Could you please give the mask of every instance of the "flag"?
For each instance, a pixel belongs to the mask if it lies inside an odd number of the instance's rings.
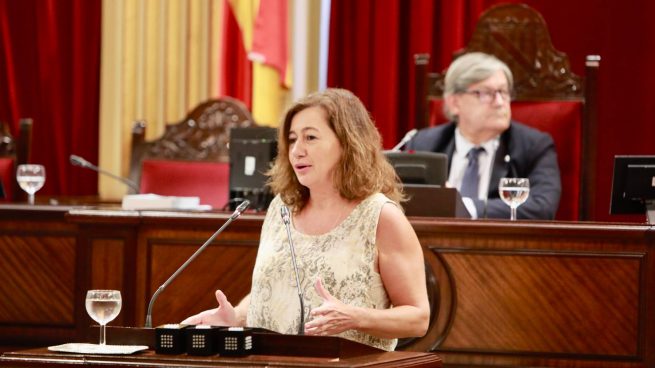
[[[290,85],[288,36],[287,0],[226,0],[228,5],[225,12],[227,19],[225,26],[221,72],[223,79],[221,92],[242,100],[251,108],[255,122],[260,125],[278,126],[286,100],[287,89]],[[236,46],[235,40],[241,40],[241,46]],[[244,60],[242,52],[247,54],[249,60]]]
[[[252,48],[249,54],[249,59],[269,66],[277,70],[282,83],[285,87],[289,87],[286,81],[288,66],[288,34],[287,30],[288,26],[287,5],[287,0],[261,0],[254,26]]]

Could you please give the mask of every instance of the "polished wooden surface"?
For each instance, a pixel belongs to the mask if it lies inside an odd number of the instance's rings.
[[[432,309],[432,323],[425,338],[401,340],[402,349],[437,352],[447,365],[557,366],[580,367],[655,367],[655,324],[653,292],[655,288],[655,269],[652,253],[655,240],[651,226],[597,223],[480,221],[457,219],[410,218],[424,249]],[[15,206],[0,208],[0,264],[8,282],[0,284],[0,344],[35,346],[85,340],[92,322],[84,310],[84,292],[91,288],[118,288],[123,294],[123,310],[113,325],[143,326],[148,301],[154,292],[229,216],[222,213],[155,212]],[[215,306],[213,290],[220,287],[234,304],[248,292],[263,218],[262,214],[245,214],[235,222],[161,294],[154,307],[153,325],[179,321],[188,315]]]
[[[261,329],[253,329],[252,334],[254,353],[243,357],[232,357],[216,355],[208,356],[196,356],[184,354],[170,355],[158,354],[151,349],[130,355],[122,356],[106,356],[95,354],[74,354],[53,352],[43,348],[4,353],[0,358],[0,366],[25,366],[30,367],[53,366],[73,366],[81,364],[101,367],[109,365],[123,367],[206,367],[245,366],[311,367],[440,367],[442,363],[437,354],[418,352],[387,352],[370,346],[331,336],[314,336],[284,335]],[[107,327],[107,343],[117,345],[138,345],[155,346],[155,328],[146,328]],[[95,327],[93,336],[89,336],[89,341],[95,341],[98,331]]]
[[[172,367],[176,368],[199,367],[303,367],[323,367],[346,368],[368,367],[375,368],[408,368],[412,367],[423,368],[441,367],[442,363],[437,355],[430,353],[408,352],[385,352],[340,359],[265,355],[252,355],[244,357],[231,357],[211,356],[207,357],[183,355],[160,355],[151,350],[145,352],[127,356],[86,355],[76,354],[55,353],[42,348],[3,354],[0,358],[0,366],[15,367],[77,367],[81,365],[88,367]]]

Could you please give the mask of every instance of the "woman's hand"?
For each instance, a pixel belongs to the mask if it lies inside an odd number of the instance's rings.
[[[237,318],[235,309],[221,290],[216,290],[215,295],[219,305],[218,308],[207,310],[195,315],[188,317],[181,324],[200,325],[227,326],[237,326]]]
[[[334,335],[351,329],[355,329],[357,325],[356,309],[342,302],[331,295],[324,287],[320,278],[318,278],[315,284],[315,288],[319,296],[323,299],[323,303],[319,307],[312,309],[310,314],[313,319],[305,324],[305,333],[308,335]]]

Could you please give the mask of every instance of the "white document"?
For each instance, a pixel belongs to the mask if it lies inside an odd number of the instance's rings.
[[[201,206],[199,197],[189,197],[167,196],[163,196],[155,194],[135,194],[124,196],[122,202],[122,209],[127,210],[160,210],[164,209],[179,210],[205,210],[209,206]]]
[[[71,353],[90,354],[132,354],[136,352],[148,349],[148,346],[142,345],[103,345],[84,343],[69,343],[60,345],[47,347],[51,351]]]

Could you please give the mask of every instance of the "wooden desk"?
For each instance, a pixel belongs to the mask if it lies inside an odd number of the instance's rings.
[[[437,355],[432,353],[408,352],[386,352],[341,359],[302,357],[255,355],[240,358],[214,356],[206,357],[182,355],[160,355],[151,350],[133,355],[123,356],[88,355],[57,353],[51,352],[44,348],[7,353],[0,356],[0,367],[77,367],[81,366],[102,368],[107,367],[164,367],[179,368],[202,367],[299,367],[370,368],[382,367],[389,368],[412,367],[437,368],[442,366],[441,362]]]
[[[535,365],[565,365],[571,367],[638,367],[655,366],[655,276],[653,228],[645,225],[595,223],[483,221],[479,220],[412,218],[412,223],[423,246],[429,276],[430,296],[433,309],[431,326],[426,338],[403,341],[405,349],[437,351],[446,364]],[[90,209],[70,210],[9,209],[0,206],[0,265],[10,281],[0,284],[0,344],[13,345],[24,343],[43,345],[84,340],[91,322],[84,309],[84,292],[90,288],[113,288],[122,290],[124,306],[114,325],[142,326],[148,302],[153,293],[227,218],[229,214],[203,213],[106,211]],[[160,295],[153,312],[153,325],[179,321],[187,315],[215,306],[212,290],[220,287],[234,303],[248,292],[263,216],[246,214],[233,224]]]

